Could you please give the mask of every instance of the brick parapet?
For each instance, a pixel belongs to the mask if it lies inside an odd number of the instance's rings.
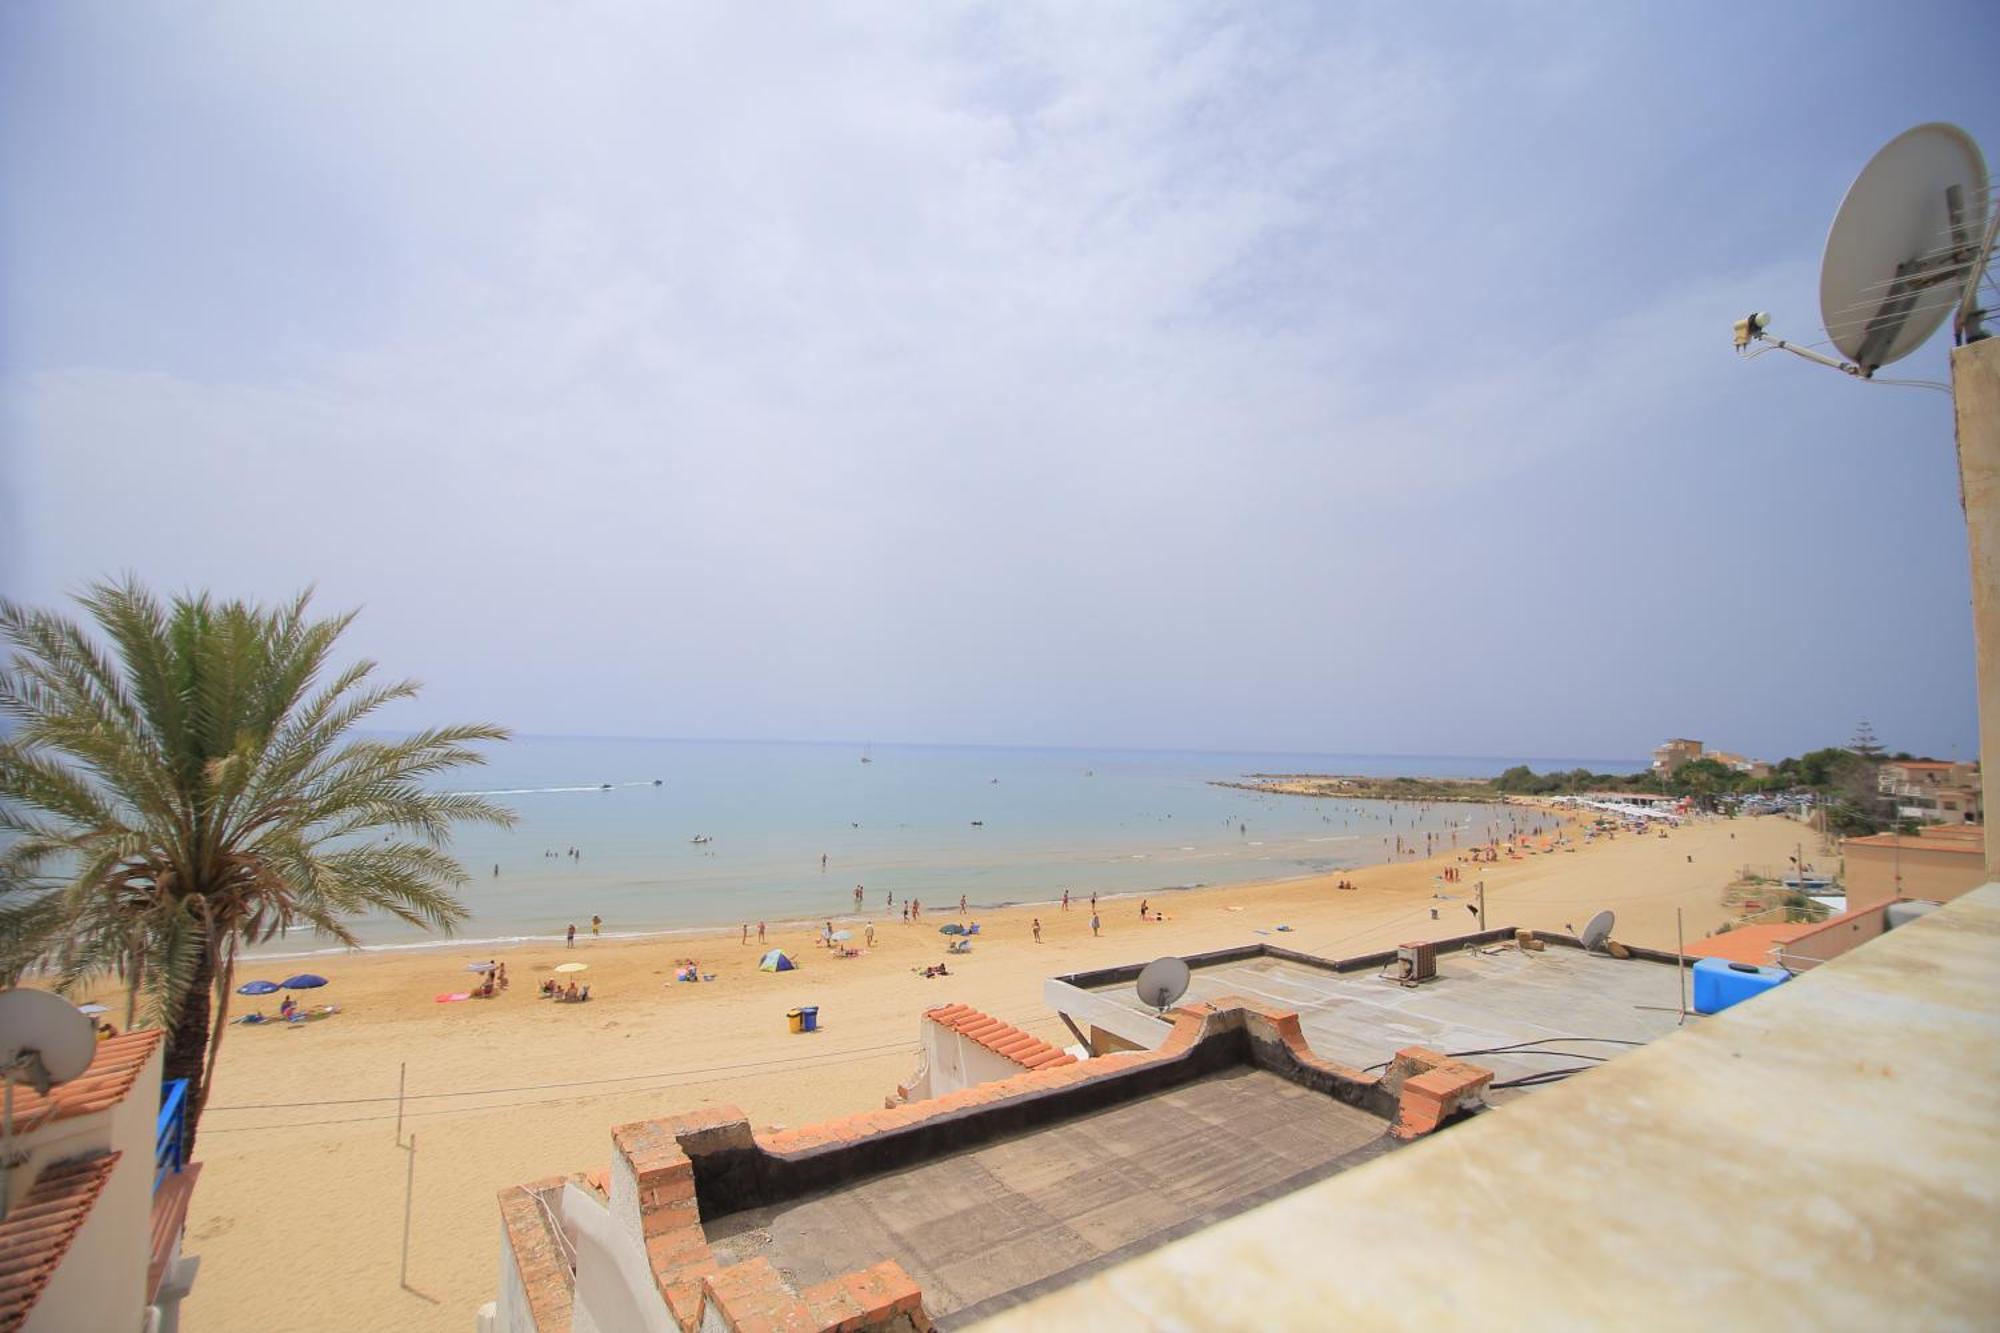
[[[762,1258],[725,1266],[716,1261],[700,1224],[701,1217],[763,1206],[1171,1088],[1246,1062],[1390,1120],[1401,1139],[1429,1132],[1480,1101],[1492,1074],[1415,1046],[1398,1052],[1385,1075],[1362,1071],[1313,1053],[1296,1013],[1237,996],[1175,1008],[1170,1033],[1156,1050],[1115,1053],[1078,1063],[1053,1064],[921,1102],[870,1110],[801,1128],[754,1132],[739,1108],[723,1106],[616,1126],[609,1181],[590,1183],[609,1198],[611,1210],[643,1244],[660,1295],[681,1328],[872,1330],[919,1333],[929,1328],[918,1287],[900,1267],[889,1262],[797,1292]],[[511,1241],[522,1195],[532,1209],[531,1185],[501,1195]],[[549,1330],[567,1327],[570,1277],[564,1270],[562,1322],[540,1325]],[[515,1242],[517,1256],[537,1251]]]
[[[538,1196],[542,1191],[561,1187],[572,1178],[557,1175],[503,1189],[498,1194],[504,1241],[510,1250],[538,1333],[565,1333],[571,1327],[575,1281],[559,1244],[550,1231],[551,1224]]]

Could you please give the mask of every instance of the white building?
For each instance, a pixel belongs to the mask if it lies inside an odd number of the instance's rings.
[[[180,1243],[188,1201],[200,1167],[180,1164],[178,1102],[162,1108],[163,1033],[148,1029],[100,1041],[84,1074],[41,1095],[20,1083],[13,1086],[13,1135],[6,1163],[6,1208],[0,1219],[0,1333],[68,1333],[73,1330],[173,1333],[179,1302],[191,1287],[198,1260],[180,1256]]]

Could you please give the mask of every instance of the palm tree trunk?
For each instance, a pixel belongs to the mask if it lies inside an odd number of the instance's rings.
[[[201,949],[181,1005],[170,1028],[164,1062],[163,1079],[188,1079],[182,1148],[184,1161],[192,1161],[197,1126],[205,1090],[203,1077],[210,1036],[212,992],[216,965],[214,940],[210,936]]]
[[[215,1006],[211,1022],[212,1032],[208,1047],[199,1097],[190,1104],[191,1116],[197,1120],[204,1110],[212,1086],[220,1048],[226,1031],[236,958],[237,937],[231,932],[223,946],[221,964],[216,970],[214,984]]]

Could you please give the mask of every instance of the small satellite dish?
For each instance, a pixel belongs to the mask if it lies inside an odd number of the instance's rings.
[[[1167,956],[1155,960],[1144,967],[1136,981],[1136,989],[1141,1002],[1157,1011],[1162,1011],[1177,1001],[1188,989],[1192,975],[1187,964],[1179,957]]]
[[[1928,123],[1904,132],[1876,153],[1853,182],[1835,217],[1824,251],[1820,291],[1822,321],[1836,349],[1865,375],[1909,355],[1931,336],[1955,306],[1982,261],[1988,209],[1986,168],[1978,146],[1963,129],[1945,123]]]
[[[52,993],[30,989],[14,989],[0,992],[0,1077],[28,1084],[44,1096],[52,1086],[77,1078],[88,1068],[96,1049],[94,1028],[89,1019],[67,1001]]]
[[[1609,910],[1602,910],[1595,914],[1587,923],[1579,940],[1588,951],[1601,951],[1608,940],[1614,925],[1614,914]]]

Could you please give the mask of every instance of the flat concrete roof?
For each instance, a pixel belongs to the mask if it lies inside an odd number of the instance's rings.
[[[1387,1152],[1397,1145],[1383,1120],[1265,1071],[1247,1068],[1220,1073],[1184,1086],[821,1194],[702,1221],[708,1241],[725,1264],[763,1255],[799,1288],[893,1257],[923,1288],[925,1307],[946,1326],[993,1314]]]
[[[1679,992],[1675,966],[1554,946],[1537,953],[1502,945],[1491,952],[1475,950],[1439,954],[1437,979],[1409,988],[1382,978],[1376,970],[1337,973],[1284,959],[1265,957],[1194,967],[1185,1003],[1238,995],[1297,1011],[1309,1045],[1321,1057],[1364,1068],[1386,1063],[1400,1047],[1419,1045],[1451,1054],[1538,1040],[1552,1055],[1517,1053],[1470,1056],[1470,1062],[1494,1071],[1496,1084],[1524,1075],[1578,1065],[1577,1055],[1612,1057],[1633,1047],[1608,1043],[1548,1040],[1587,1037],[1645,1043],[1676,1030]],[[1116,983],[1091,990],[1137,1013],[1148,1014],[1130,983]],[[1512,1090],[1499,1090],[1492,1100],[1505,1101]]]

